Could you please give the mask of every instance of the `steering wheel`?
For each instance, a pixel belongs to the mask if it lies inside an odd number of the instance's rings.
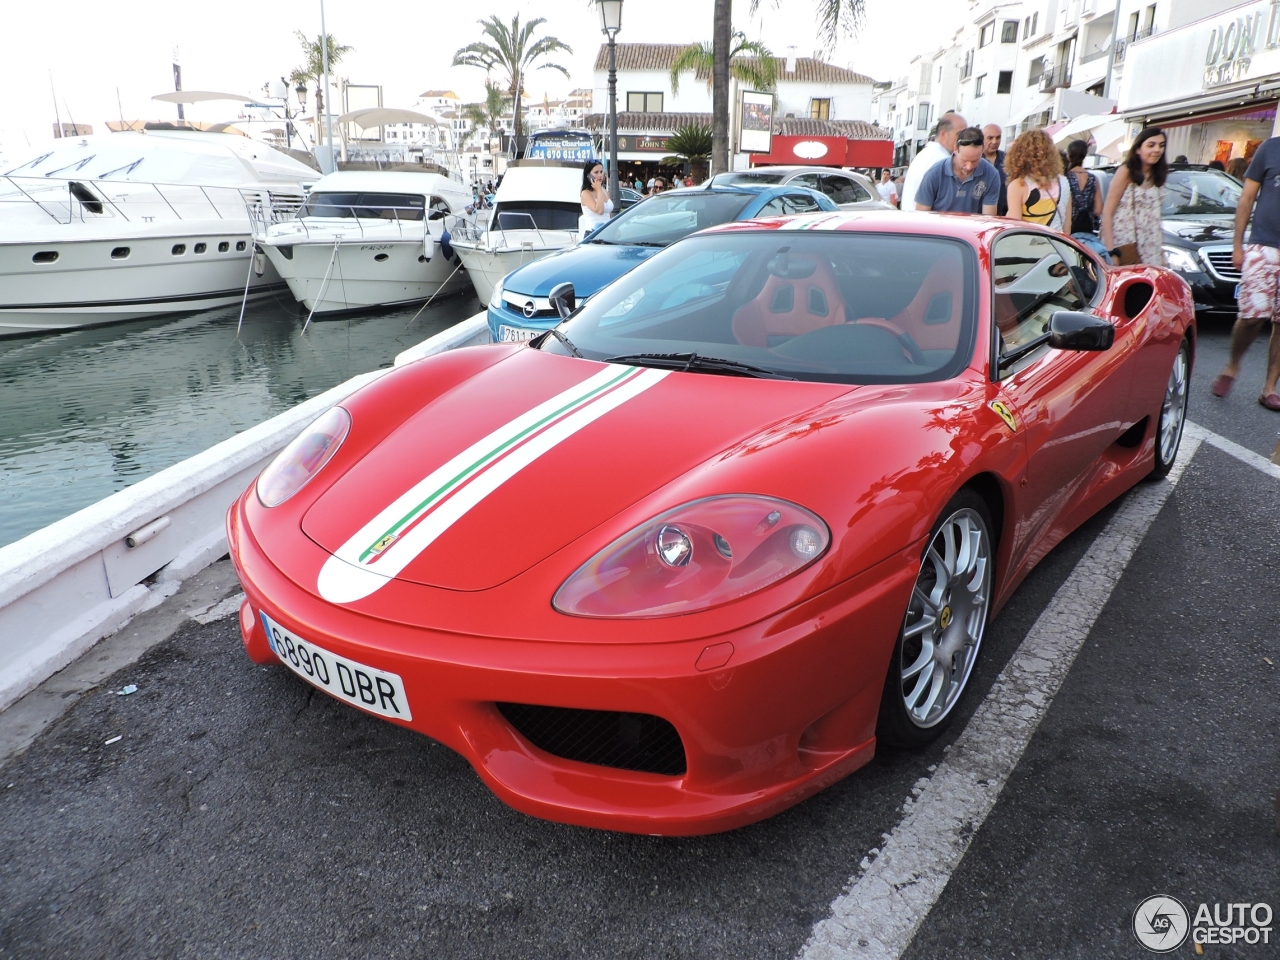
[[[877,327],[891,333],[899,343],[912,364],[916,365],[925,366],[928,362],[922,350],[912,336],[891,322],[881,318],[860,318],[854,323]]]

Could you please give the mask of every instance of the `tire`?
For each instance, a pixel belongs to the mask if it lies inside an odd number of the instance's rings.
[[[1188,403],[1190,368],[1190,346],[1188,340],[1184,337],[1171,369],[1154,434],[1155,460],[1147,480],[1158,480],[1166,476],[1172,468],[1176,459],[1185,424]]]
[[[878,740],[894,747],[918,748],[936,739],[949,725],[966,690],[989,617],[994,554],[989,510],[980,496],[968,489],[960,491],[946,506],[930,534],[886,676],[877,729]]]

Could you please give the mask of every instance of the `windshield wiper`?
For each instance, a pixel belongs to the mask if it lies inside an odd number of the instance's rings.
[[[549,328],[543,336],[550,335],[555,338],[566,347],[574,357],[581,358],[585,357],[567,336],[556,328]]]
[[[746,363],[722,358],[703,356],[693,352],[683,353],[643,353],[610,357],[605,362],[630,364],[660,368],[673,369],[687,372],[697,370],[768,379],[793,380],[797,378]]]
[[[663,247],[670,245],[670,241],[636,241],[628,241],[629,245],[649,247]]]

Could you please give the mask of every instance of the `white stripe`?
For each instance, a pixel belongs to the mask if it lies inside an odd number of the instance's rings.
[[[503,440],[492,441],[500,432],[509,437],[520,431],[502,428],[415,486],[417,497],[400,497],[393,506],[402,505],[398,511],[389,507],[324,563],[317,584],[320,595],[332,603],[346,603],[366,597],[382,587],[467,512],[514,475],[578,431],[661,381],[670,371],[647,369],[567,416],[513,450],[461,488],[408,533],[379,559],[377,572],[356,565],[355,560],[368,543],[433,490]],[[606,381],[618,376],[619,367],[609,364],[605,372],[511,422],[524,429],[584,393],[586,386],[601,377]]]
[[[1185,435],[1196,437],[1264,473],[1280,480],[1280,465],[1241,445],[1188,420],[1185,426]],[[1280,444],[1276,450],[1280,454]]]
[[[918,783],[918,799],[906,801],[903,818],[873,862],[862,861],[866,872],[852,880],[850,889],[831,904],[831,916],[816,925],[800,956],[806,960],[843,960],[847,958],[898,958],[906,950],[996,801],[1129,561],[1199,446],[1200,437],[1188,429],[1177,461],[1165,481],[1133,489],[1033,626],[934,775]]]

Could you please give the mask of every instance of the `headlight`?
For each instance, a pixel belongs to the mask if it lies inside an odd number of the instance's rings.
[[[1203,268],[1196,259],[1194,253],[1184,248],[1164,246],[1163,251],[1169,268],[1179,272],[1202,272]]]
[[[349,413],[343,408],[335,406],[322,415],[280,452],[258,477],[256,489],[259,500],[266,507],[278,506],[299,491],[334,455],[349,432],[351,421]]]
[[[488,306],[494,309],[501,309],[503,306],[503,297],[504,287],[503,280],[499,279],[495,285]]]
[[[821,556],[831,541],[827,525],[811,511],[784,500],[754,495],[725,495],[701,499],[664,512],[610,544],[568,578],[554,596],[553,607],[564,614],[591,617],[657,617],[689,613],[744,597],[795,573]]]

